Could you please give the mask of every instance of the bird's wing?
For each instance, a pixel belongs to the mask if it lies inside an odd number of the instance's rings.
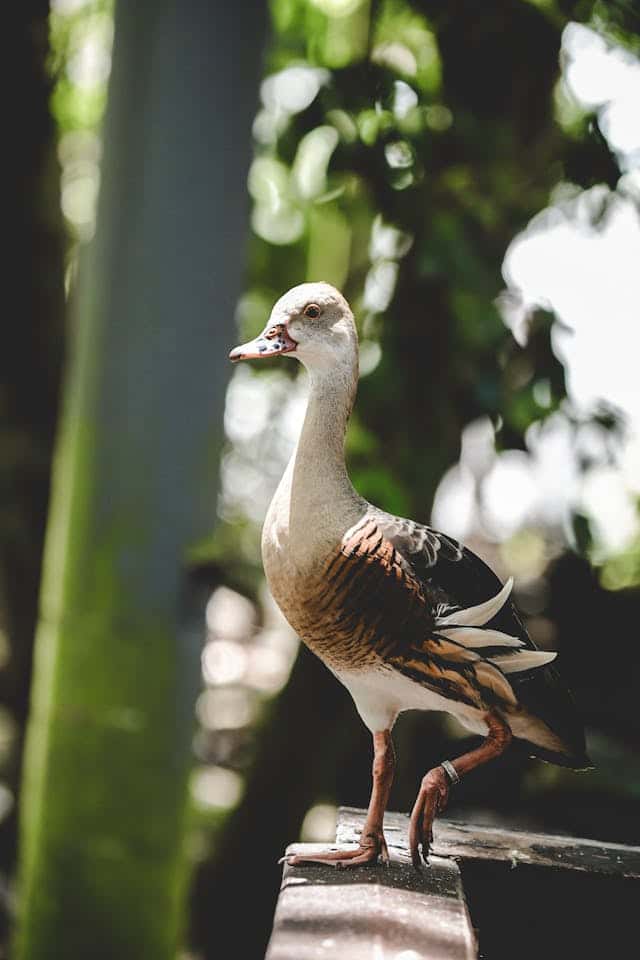
[[[343,539],[340,554],[327,571],[327,603],[336,603],[341,609],[340,624],[348,628],[364,618],[367,641],[389,665],[411,679],[447,697],[480,709],[515,707],[516,699],[506,673],[536,668],[539,658],[548,659],[548,655],[537,651],[521,651],[522,643],[518,638],[483,627],[505,600],[508,592],[504,590],[480,605],[459,609],[441,598],[447,595],[442,591],[435,595],[427,578],[417,572],[436,568],[439,556],[449,558],[448,562],[460,562],[460,545],[428,529],[372,509]],[[453,612],[456,616],[456,622],[449,619]]]
[[[399,554],[408,571],[421,583],[426,601],[432,606],[435,636],[451,640],[470,650],[480,651],[482,657],[495,663],[507,674],[519,673],[543,666],[555,658],[555,654],[536,650],[509,598],[513,583],[511,579],[503,586],[495,574],[473,553],[457,541],[427,526],[386,514],[374,508],[371,517],[383,535]]]
[[[571,695],[550,663],[553,656],[537,650],[509,597],[510,583],[504,585],[485,562],[465,546],[429,527],[389,515],[373,507],[372,517],[422,586],[426,597],[434,606],[436,632],[476,650],[505,674],[520,706],[539,717],[565,742],[575,759],[575,766],[589,765],[585,750],[584,731]],[[518,641],[502,646],[493,643],[505,637]]]

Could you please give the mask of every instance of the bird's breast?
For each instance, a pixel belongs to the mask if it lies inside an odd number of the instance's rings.
[[[421,640],[428,635],[431,624],[423,603],[407,589],[406,584],[373,558],[345,554],[341,541],[323,545],[316,553],[311,565],[298,555],[281,530],[270,528],[263,537],[263,558],[268,584],[276,602],[299,637],[335,671],[361,668],[377,664],[402,647]]]

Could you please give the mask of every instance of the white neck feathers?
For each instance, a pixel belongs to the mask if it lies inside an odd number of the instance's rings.
[[[344,454],[344,440],[347,423],[355,397],[358,373],[357,348],[354,344],[354,350],[347,352],[334,365],[308,366],[310,390],[305,419],[297,445],[271,504],[265,523],[263,542],[274,539],[280,549],[288,551],[297,566],[313,562],[328,546],[335,546],[349,526],[353,524],[361,513],[364,501],[357,495],[348,477]]]

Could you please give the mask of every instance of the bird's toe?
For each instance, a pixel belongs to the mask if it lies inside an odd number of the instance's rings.
[[[417,870],[421,870],[421,859],[428,865],[428,858],[431,845],[433,841],[433,825],[436,815],[446,808],[449,792],[449,786],[445,773],[439,766],[429,771],[423,779],[411,815],[409,829],[409,846],[413,865]]]

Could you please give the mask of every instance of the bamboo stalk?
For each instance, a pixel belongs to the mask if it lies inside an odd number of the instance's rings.
[[[195,699],[199,681],[199,649],[180,632],[181,558],[190,540],[209,531],[213,517],[228,345],[233,336],[232,307],[239,288],[248,139],[259,65],[259,32],[251,37],[236,18],[201,0],[175,4],[145,0],[118,6],[97,233],[83,264],[73,315],[73,348],[57,451],[47,537],[21,817],[21,883],[15,954],[17,960],[101,958],[172,958],[180,935],[184,880],[181,851]]]

